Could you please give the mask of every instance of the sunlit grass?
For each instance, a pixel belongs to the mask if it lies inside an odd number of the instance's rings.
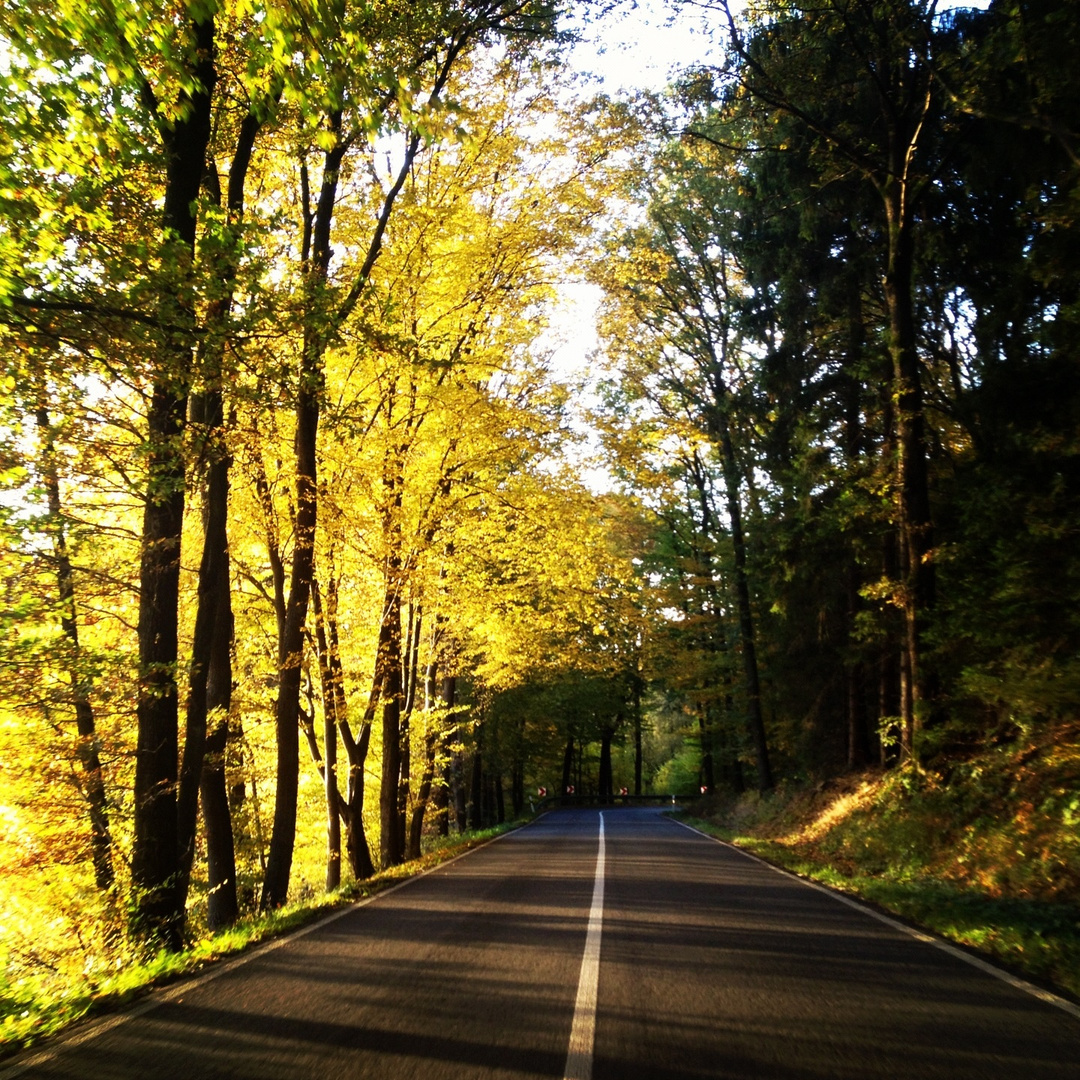
[[[447,838],[434,838],[420,859],[381,872],[365,882],[347,884],[335,893],[314,895],[310,885],[297,889],[303,898],[272,912],[252,915],[231,928],[215,934],[206,933],[182,952],[139,957],[130,944],[122,941],[94,952],[90,946],[72,953],[65,960],[57,956],[28,957],[18,968],[19,974],[12,979],[11,956],[0,975],[0,1056],[7,1056],[25,1048],[87,1016],[119,1009],[155,985],[198,972],[217,961],[237,954],[261,942],[298,929],[338,909],[375,894],[464,853],[515,827],[517,823]]]

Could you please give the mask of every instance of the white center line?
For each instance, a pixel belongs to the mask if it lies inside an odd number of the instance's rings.
[[[593,893],[585,946],[580,972],[574,1015],[564,1076],[564,1080],[591,1080],[593,1061],[604,893],[605,857],[604,821],[602,811],[599,816],[599,841]]]

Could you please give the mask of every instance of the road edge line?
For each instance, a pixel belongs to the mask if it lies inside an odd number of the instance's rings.
[[[727,841],[723,840],[675,818],[669,817],[674,823],[764,866],[777,873],[818,891],[851,908],[861,912],[921,942],[931,945],[981,971],[1047,1004],[1059,1008],[1080,1021],[1080,1006],[1048,990],[1042,988],[978,956],[974,955],[934,934],[910,926],[875,909],[862,901],[776,865]]]
[[[507,837],[520,832],[534,823],[534,819],[480,843],[434,866],[424,869],[393,885],[350,903],[305,926],[253,946],[248,950],[228,960],[213,962],[210,970],[197,975],[181,976],[175,984],[148,991],[148,998],[117,1014],[90,1020],[84,1027],[67,1035],[59,1034],[51,1045],[40,1050],[31,1049],[21,1052],[29,1056],[5,1066],[0,1063],[0,1080],[11,1080],[67,1051],[101,1036],[232,971],[257,958],[282,947],[353,912],[397,891]]]

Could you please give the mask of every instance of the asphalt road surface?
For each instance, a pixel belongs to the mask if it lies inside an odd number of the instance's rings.
[[[271,1080],[573,1077],[582,1080],[751,1080],[823,1080],[827,1078],[1080,1080],[1080,1019],[828,895],[646,809],[613,809],[597,810],[560,811],[355,909],[197,981],[161,992],[126,1018],[101,1020],[68,1040],[0,1068],[0,1080],[18,1075],[86,1080]]]

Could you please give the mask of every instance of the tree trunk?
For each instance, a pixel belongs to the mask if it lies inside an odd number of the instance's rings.
[[[753,626],[746,569],[746,548],[742,529],[741,484],[726,412],[727,389],[721,377],[714,378],[716,418],[711,426],[710,434],[720,445],[734,559],[736,592],[738,600],[739,626],[748,706],[747,713],[749,729],[757,751],[759,786],[766,780],[765,791],[772,783],[760,703],[760,691]],[[706,545],[695,553],[695,563],[699,566],[705,593],[701,612],[713,623],[713,631],[704,640],[704,650],[714,658],[725,648],[722,615],[724,606],[719,599],[713,557]],[[711,723],[712,713],[707,703],[701,703],[698,715],[701,735],[702,767],[706,787],[712,790],[715,780],[715,727]],[[715,515],[709,500],[706,470],[696,452],[690,464],[701,513],[702,531],[706,543],[716,530]],[[741,792],[743,782],[741,764],[736,755],[732,755],[732,781]],[[711,678],[705,678],[705,690],[710,688]]]
[[[720,767],[720,775],[736,794],[742,794],[745,790],[745,781],[737,743],[727,725],[723,724],[718,727],[716,734],[716,743]],[[729,695],[725,700],[724,711],[727,715],[731,710],[731,700]]]
[[[365,786],[365,764],[370,742],[371,722],[365,722],[359,738],[353,743],[347,744],[350,763],[346,820],[346,851],[355,880],[362,881],[374,875],[375,870],[362,818]]]
[[[233,623],[230,592],[227,520],[232,459],[227,450],[223,390],[224,322],[232,309],[238,270],[238,259],[226,250],[219,257],[217,268],[224,294],[211,304],[206,323],[218,334],[200,349],[199,363],[208,389],[202,401],[205,451],[211,456],[207,479],[203,554],[200,568],[196,622],[189,673],[187,731],[178,798],[178,835],[182,862],[179,902],[185,904],[195,838],[196,784],[201,798],[206,835],[209,885],[208,914],[211,927],[220,928],[234,923],[239,913],[236,881],[235,848],[224,760],[229,746],[232,681],[231,658]],[[237,241],[243,216],[246,178],[262,121],[254,107],[241,122],[224,202],[232,237]],[[206,732],[207,718],[213,712],[219,717],[205,741],[205,756],[199,753],[199,731]],[[210,188],[220,206],[223,201],[216,170],[211,162]]]
[[[399,584],[394,573],[390,573],[386,583],[383,614],[385,628],[383,660],[382,729],[383,753],[380,796],[381,818],[380,852],[382,868],[400,864],[404,857],[404,838],[400,826],[401,821],[398,806],[401,766],[401,711],[403,683],[401,640],[401,606]]]
[[[355,880],[362,881],[375,873],[363,823],[363,810],[365,783],[364,771],[373,721],[377,710],[383,684],[383,651],[379,651],[366,710],[362,720],[359,738],[354,738],[348,718],[348,707],[340,658],[337,615],[337,578],[332,572],[327,584],[325,609],[317,579],[313,577],[312,596],[316,614],[316,639],[324,704],[324,744],[332,747],[330,762],[337,762],[336,743],[339,735],[349,762],[347,793],[342,799],[336,780],[336,769],[331,770],[321,754],[313,722],[305,723],[305,729],[312,755],[323,779],[328,827],[327,891],[340,886],[340,822],[344,820],[346,853]],[[328,718],[332,716],[337,727],[331,730]],[[380,629],[380,647],[385,639],[385,631]]]
[[[412,723],[419,679],[419,660],[420,638],[423,620],[421,607],[410,602],[406,621],[407,629],[404,653],[403,678],[403,706],[400,737],[401,747],[400,773],[397,805],[398,819],[397,828],[402,838],[402,857],[408,857],[411,830],[410,813],[412,769]],[[429,749],[425,738],[425,772]],[[434,751],[433,745],[429,751],[433,757]],[[430,776],[426,782],[430,790]]]
[[[850,769],[861,767],[869,762],[869,740],[866,722],[863,670],[862,664],[849,657],[845,667],[847,725],[847,764]],[[853,640],[860,604],[859,586],[860,578],[858,566],[852,555],[846,569],[846,607],[849,647]]]
[[[132,858],[134,901],[132,928],[136,935],[175,951],[182,947],[183,914],[176,906],[176,880],[180,867],[177,829],[178,717],[176,676],[180,541],[183,517],[183,462],[178,460],[184,417],[183,403],[163,382],[153,393],[150,415],[149,487],[144,515],[138,628],[140,687],[137,705],[138,736],[134,786],[134,832]]]
[[[425,735],[425,764],[415,802],[411,812],[406,853],[407,860],[420,858],[424,816],[433,781],[436,752],[437,734],[433,731]]]
[[[436,785],[433,800],[436,811],[436,829],[440,836],[449,836],[449,807],[453,767],[449,761],[442,770],[441,783]],[[441,696],[443,706],[448,710],[445,722],[445,731],[440,740],[440,746],[444,755],[450,740],[457,726],[456,719],[452,711],[456,702],[457,675],[447,675],[442,679]]]
[[[112,863],[111,836],[102,765],[88,678],[81,669],[82,660],[79,639],[73,568],[67,547],[54,442],[47,408],[37,409],[36,422],[43,441],[42,476],[45,487],[52,535],[62,630],[71,650],[70,684],[78,738],[76,753],[83,771],[85,796],[89,810],[92,860],[97,888],[109,891],[116,880]]]
[[[852,769],[867,765],[870,757],[869,733],[866,720],[865,665],[857,641],[858,618],[863,605],[860,590],[862,579],[855,543],[852,539],[847,546],[845,571],[847,660],[845,667],[847,724],[847,765]],[[844,409],[844,454],[849,468],[857,469],[864,453],[864,431],[861,406],[862,398],[862,374],[865,362],[866,329],[863,315],[862,282],[859,273],[850,272],[847,279],[847,343],[843,381]]]
[[[636,671],[632,681],[632,698],[634,733],[634,795],[642,795],[642,776],[643,764],[642,741],[642,712],[641,703],[642,689],[640,676]]]
[[[865,719],[862,671],[860,667],[849,665],[846,671],[847,750],[847,765],[849,769],[858,769],[869,762],[869,742]]]
[[[475,831],[482,828],[483,820],[483,726],[478,726],[476,732],[476,745],[472,759],[469,813],[469,828]]]
[[[883,193],[888,230],[888,263],[883,285],[890,326],[890,353],[893,364],[893,395],[896,405],[897,472],[905,648],[901,705],[904,758],[915,759],[917,730],[932,695],[922,660],[926,621],[935,604],[935,568],[932,560],[933,537],[922,386],[914,308],[914,242],[909,193],[898,172],[886,185]]]
[[[396,797],[396,809],[395,836],[400,838],[401,857],[405,858],[408,814],[411,790],[412,755],[411,738],[411,715],[407,709],[402,709],[400,713],[399,728],[399,772]]]
[[[712,726],[709,721],[709,707],[703,702],[698,705],[698,717],[701,753],[701,763],[702,781],[707,791],[712,792],[715,787],[715,779]]]
[[[524,762],[519,758],[514,761],[511,771],[511,802],[512,812],[515,820],[519,819],[523,813],[525,800],[524,789]]]
[[[375,870],[363,822],[366,759],[369,749],[372,728],[382,688],[382,673],[377,660],[368,701],[360,726],[359,736],[354,737],[349,718],[338,626],[338,576],[332,573],[327,588],[326,623],[331,689],[335,702],[334,711],[340,736],[346,751],[349,767],[343,813],[346,831],[346,854],[355,880],[362,881],[372,876]]]
[[[176,121],[160,121],[166,168],[162,230],[162,273],[176,276],[162,283],[160,306],[163,325],[174,328],[162,344],[153,370],[147,422],[146,451],[147,484],[142,533],[138,627],[139,661],[132,859],[132,931],[139,937],[176,951],[182,946],[184,914],[177,888],[181,868],[177,812],[178,746],[178,698],[176,682],[180,554],[184,510],[185,463],[182,449],[192,357],[192,337],[181,328],[194,325],[194,299],[191,293],[191,266],[196,240],[196,210],[211,129],[211,102],[216,76],[214,64],[215,27],[209,8],[189,25],[193,55],[191,88],[183,91]]]
[[[209,894],[208,903],[208,920],[211,928],[217,930],[233,924],[239,915],[234,842],[225,764],[229,741],[232,685],[231,653],[233,632],[233,616],[226,564],[225,582],[219,593],[219,603],[207,683],[207,707],[215,720],[207,742],[201,785],[202,810],[206,834]]]
[[[318,653],[323,710],[323,762],[324,802],[327,825],[327,841],[325,891],[332,892],[339,888],[341,883],[341,797],[339,792],[337,771],[338,728],[341,722],[337,712],[338,695],[335,691],[333,673],[331,667],[321,592],[317,577],[313,574],[311,590],[316,630],[316,648]]]
[[[222,594],[229,591],[227,525],[230,458],[222,443],[224,436],[223,404],[220,384],[207,395],[205,423],[209,451],[214,457],[207,476],[203,550],[199,573],[196,616],[190,662],[185,741],[177,796],[179,867],[177,879],[177,902],[179,910],[185,910],[195,845],[199,793],[203,778],[203,760],[207,748],[208,682],[217,634],[221,629]]]
[[[465,764],[463,754],[457,753],[453,761],[454,800],[455,818],[458,835],[462,834],[468,829],[467,798],[464,775]]]
[[[773,780],[769,758],[763,719],[751,600],[746,565],[746,547],[742,524],[739,473],[726,414],[721,407],[719,420],[726,498],[734,560],[734,575],[739,617],[740,638],[750,732],[755,751],[759,790],[763,792],[773,788]]]
[[[335,711],[324,706],[324,725],[325,787],[327,830],[327,851],[325,888],[328,893],[337,890],[341,883],[341,841],[340,818],[337,804],[340,797],[337,784],[338,760],[337,747],[338,726]]]
[[[562,786],[561,795],[564,796],[568,795],[571,784],[575,739],[573,734],[569,733],[564,751],[562,774]]]
[[[274,820],[260,906],[266,911],[281,906],[287,900],[295,838],[299,767],[300,693],[305,627],[313,562],[317,506],[316,481],[316,447],[319,405],[316,394],[305,379],[301,381],[297,409],[296,539],[292,562],[278,689],[275,711],[276,757],[276,790]],[[311,376],[309,356],[304,373]]]
[[[412,811],[409,829],[407,857],[412,860],[420,856],[424,817],[432,789],[439,749],[443,742],[443,736],[436,725],[432,724],[425,736],[425,763],[420,785]],[[452,721],[456,695],[456,676],[447,676],[442,679],[440,695],[441,705],[448,712],[443,722],[448,728]],[[428,700],[434,698],[433,687],[436,675],[435,665],[433,661],[427,669]]]
[[[277,782],[274,823],[261,903],[264,910],[282,905],[287,898],[295,836],[299,765],[300,685],[304,634],[314,561],[318,487],[317,448],[323,357],[327,342],[327,313],[322,309],[331,253],[330,238],[341,164],[345,148],[341,141],[342,115],[339,110],[326,116],[328,130],[334,136],[334,145],[325,152],[320,192],[313,217],[305,204],[302,260],[307,276],[305,322],[296,405],[296,502],[295,541],[290,578],[289,597],[285,609],[275,721],[277,745]]]
[[[611,755],[611,745],[614,733],[612,729],[605,727],[601,729],[601,747],[598,780],[598,796],[601,803],[610,803],[613,799],[613,775]]]
[[[209,305],[206,322],[215,335],[200,344],[198,363],[207,390],[188,404],[192,417],[202,426],[202,452],[209,457],[205,495],[203,550],[199,574],[196,619],[189,670],[186,737],[178,791],[178,840],[181,861],[177,903],[185,908],[194,852],[198,798],[201,791],[207,836],[212,916],[223,926],[235,921],[238,913],[235,891],[235,856],[228,802],[225,796],[224,754],[228,737],[228,711],[231,700],[231,637],[232,631],[227,524],[232,459],[227,448],[224,403],[224,325],[232,308],[239,265],[236,257],[225,245],[215,268],[223,294]],[[253,108],[241,123],[229,176],[225,205],[231,239],[238,241],[243,212],[246,178],[261,121]],[[216,168],[211,161],[206,185],[220,207],[223,199]],[[207,718],[212,708],[224,709],[225,714],[211,736],[207,736]],[[207,770],[203,764],[205,753],[217,753],[219,760]],[[212,678],[218,685],[211,691]]]
[[[343,152],[340,111],[326,118],[336,144],[325,153],[321,187],[311,232],[311,251],[303,253],[308,279],[307,307],[297,393],[295,447],[296,455],[295,539],[286,611],[275,718],[277,750],[277,781],[274,820],[261,901],[263,911],[281,906],[287,899],[295,839],[299,769],[300,688],[304,634],[314,561],[318,489],[317,446],[323,359],[326,342],[322,291],[327,279],[331,253],[331,227]]]
[[[449,824],[449,809],[452,784],[452,772],[451,767],[448,762],[442,769],[439,783],[435,785],[432,800],[432,805],[435,811],[434,821],[437,834],[441,837],[448,837],[450,833]]]

